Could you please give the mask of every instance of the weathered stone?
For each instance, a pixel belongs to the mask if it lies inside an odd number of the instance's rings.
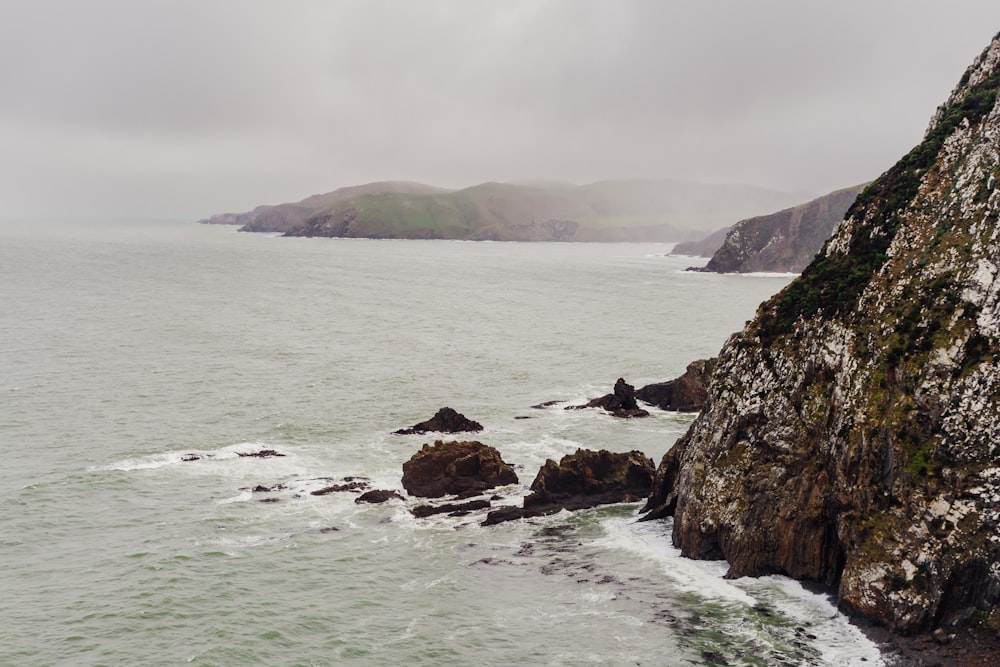
[[[432,497],[481,491],[519,482],[512,467],[503,461],[497,450],[477,441],[445,442],[438,440],[433,446],[426,444],[403,465],[402,485],[411,496]]]
[[[716,359],[707,360],[698,360],[688,365],[684,374],[678,378],[665,382],[646,385],[635,392],[635,397],[644,402],[669,411],[689,412],[701,410],[708,397],[708,384]]]
[[[637,405],[634,387],[621,378],[616,381],[613,392],[602,397],[596,398],[581,406],[571,406],[566,409],[602,408],[617,417],[624,418],[647,417],[649,413]]]
[[[649,495],[654,473],[654,463],[642,452],[613,453],[606,450],[595,451],[579,449],[573,454],[562,457],[559,463],[549,460],[541,467],[531,486],[531,493],[524,499],[522,508],[513,507],[501,508],[489,514],[484,525],[491,525],[503,521],[555,513],[563,509],[574,510],[593,507],[598,505],[637,501]]]
[[[973,64],[946,103],[936,113],[922,143],[863,192],[822,251],[799,278],[759,309],[757,318],[729,340],[719,356],[703,411],[660,464],[647,508],[657,515],[673,514],[673,541],[687,557],[728,559],[731,577],[779,573],[836,586],[843,608],[904,634],[968,625],[975,619],[1000,619],[1000,360],[1000,186],[1000,105],[1000,35]]]
[[[483,426],[479,423],[468,419],[463,415],[449,407],[443,407],[430,419],[408,428],[398,430],[393,433],[399,435],[423,434],[429,432],[451,433],[468,432],[478,432],[483,430]]]

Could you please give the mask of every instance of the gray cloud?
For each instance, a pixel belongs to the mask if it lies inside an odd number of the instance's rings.
[[[798,0],[615,0],[507,0],[501,4],[475,0],[236,1],[13,0],[0,13],[0,215],[126,215],[191,217],[289,200],[350,184],[393,177],[459,187],[486,180],[544,178],[578,182],[625,177],[668,177],[749,183],[816,194],[874,177],[918,141],[932,112],[1000,26],[1000,4],[983,1],[802,2]]]

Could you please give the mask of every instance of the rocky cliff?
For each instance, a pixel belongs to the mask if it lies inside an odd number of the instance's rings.
[[[714,369],[706,408],[660,464],[648,507],[651,517],[673,515],[673,539],[686,556],[728,559],[732,576],[779,573],[836,586],[843,606],[903,634],[977,622],[1000,628],[1000,279],[1000,107],[1000,34],[967,71],[932,121],[922,142],[858,196],[839,229],[801,276],[758,310],[756,319],[727,342]]]
[[[722,247],[732,226],[726,226],[715,231],[703,238],[698,240],[682,242],[675,245],[672,249],[669,254],[675,255],[710,258],[714,255],[717,250]]]
[[[704,271],[724,273],[768,272],[799,273],[809,264],[843,218],[848,209],[865,186],[859,185],[836,191],[801,205],[770,214],[742,220],[729,229],[724,240],[711,257]]]

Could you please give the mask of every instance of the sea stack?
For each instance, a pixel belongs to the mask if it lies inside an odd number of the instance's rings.
[[[673,539],[687,557],[728,559],[731,577],[780,573],[835,586],[843,607],[905,635],[976,623],[1000,628],[1000,288],[1000,109],[996,106],[1000,78],[1000,34],[968,69],[946,102],[935,112],[923,142],[863,191],[822,251],[797,280],[759,308],[756,318],[727,342],[713,371],[706,408],[660,464],[648,506],[654,516],[674,515]]]

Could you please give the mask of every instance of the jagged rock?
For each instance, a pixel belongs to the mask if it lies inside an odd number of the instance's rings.
[[[439,505],[421,505],[412,509],[411,512],[416,518],[424,518],[435,515],[446,513],[452,516],[461,516],[473,511],[489,508],[491,504],[489,500],[481,499],[460,503],[447,503]]]
[[[438,440],[433,446],[426,444],[403,465],[402,484],[410,496],[437,497],[481,491],[518,482],[516,474],[511,466],[504,462],[496,449],[476,441],[457,441],[445,442]]]
[[[602,408],[616,417],[625,418],[648,417],[649,413],[637,405],[634,387],[625,382],[624,378],[619,378],[616,382],[613,392],[602,397],[593,399],[581,406],[569,406],[568,409]]]
[[[346,481],[348,482],[328,486],[311,492],[311,495],[320,496],[338,492],[353,492],[362,491],[369,488],[370,484],[364,481]]]
[[[920,633],[982,621],[1000,628],[1000,325],[1000,188],[996,187],[1000,169],[1000,35],[977,59],[933,118],[922,143],[867,188],[848,211],[846,219],[801,276],[759,309],[755,320],[725,344],[713,373],[707,405],[659,466],[647,509],[657,515],[673,514],[673,540],[686,557],[728,559],[731,577],[779,573],[833,585],[844,608],[901,633]]]
[[[390,490],[376,489],[365,492],[355,499],[355,503],[361,504],[364,503],[370,503],[374,504],[383,503],[393,498],[403,500],[403,498],[396,490]]]
[[[483,426],[478,422],[471,420],[449,407],[443,407],[432,418],[408,428],[398,430],[393,433],[399,435],[423,434],[429,432],[451,433],[468,432],[478,432],[483,430]]]
[[[501,508],[489,514],[483,525],[491,525],[509,520],[555,513],[563,509],[574,510],[615,503],[634,502],[647,496],[651,487],[654,474],[654,462],[641,452],[613,453],[606,450],[596,451],[579,449],[573,454],[562,457],[559,463],[549,460],[541,467],[530,488],[532,492],[524,499],[522,508],[513,507]]]
[[[254,452],[237,452],[238,457],[252,457],[259,458],[282,457],[287,456],[273,449],[264,449]]]
[[[708,383],[716,358],[706,360],[698,360],[688,365],[685,373],[678,378],[665,382],[646,385],[635,392],[635,397],[639,400],[658,407],[664,410],[686,412],[697,411],[701,409],[708,397]]]

